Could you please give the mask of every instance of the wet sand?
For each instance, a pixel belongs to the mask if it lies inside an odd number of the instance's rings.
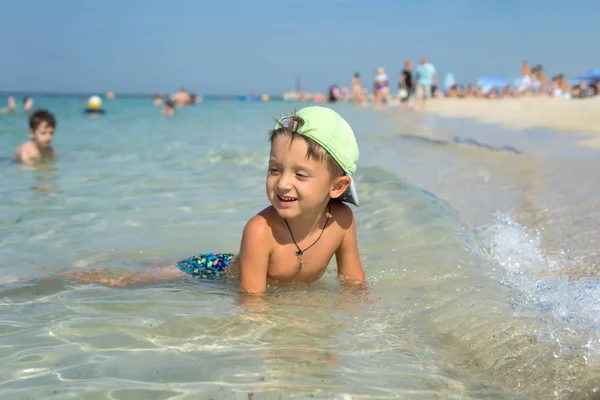
[[[427,105],[427,111],[438,116],[456,118],[468,118],[487,123],[496,123],[510,129],[522,129],[542,127],[568,132],[584,133],[577,144],[588,147],[600,149],[600,132],[600,96],[588,99],[536,98],[502,99],[487,100],[481,99],[442,99],[429,101]]]

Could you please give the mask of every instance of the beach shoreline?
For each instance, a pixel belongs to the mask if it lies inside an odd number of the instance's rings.
[[[530,98],[488,100],[476,99],[446,99],[433,99],[427,102],[426,112],[440,117],[472,119],[482,123],[489,123],[498,124],[505,128],[512,130],[521,130],[535,128],[547,128],[566,133],[581,134],[582,138],[575,143],[581,146],[600,150],[600,105],[600,98],[582,99]]]

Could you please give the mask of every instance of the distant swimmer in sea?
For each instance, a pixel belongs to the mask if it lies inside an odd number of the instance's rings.
[[[190,104],[190,95],[188,94],[186,89],[182,87],[177,93],[171,95],[171,99],[177,107],[178,106],[185,106]]]
[[[188,105],[192,105],[198,103],[200,100],[197,94],[195,93],[190,93],[190,96]]]
[[[340,91],[338,86],[334,84],[330,87],[327,98],[328,102],[333,103],[338,101],[340,97]]]
[[[36,110],[29,118],[29,132],[30,140],[22,144],[16,149],[15,156],[15,160],[23,163],[32,164],[56,159],[56,153],[51,146],[53,140],[56,127],[56,121],[54,115],[46,110]]]
[[[7,114],[15,111],[16,109],[16,104],[15,99],[13,96],[9,96],[8,99],[8,106],[1,109],[0,110],[0,114]]]
[[[162,94],[158,93],[154,95],[153,105],[155,106],[159,106],[163,104],[163,98]]]
[[[166,101],[164,105],[162,110],[162,114],[167,116],[171,116],[175,115],[175,105],[173,101],[169,100],[170,101]]]
[[[88,106],[84,111],[85,113],[92,114],[105,114],[105,112],[102,108],[102,101],[100,97],[94,95],[89,98],[88,102]]]
[[[25,112],[29,112],[32,108],[34,103],[34,100],[30,97],[24,97],[23,101],[24,105],[24,110]]]

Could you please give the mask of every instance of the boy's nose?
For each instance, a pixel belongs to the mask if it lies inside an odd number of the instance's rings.
[[[279,189],[286,190],[287,190],[291,189],[292,185],[292,181],[291,177],[287,174],[282,174],[279,180],[277,185]]]

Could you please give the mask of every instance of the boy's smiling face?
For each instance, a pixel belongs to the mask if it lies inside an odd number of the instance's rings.
[[[48,148],[51,146],[54,136],[55,128],[51,126],[45,121],[41,121],[38,125],[35,130],[30,129],[30,136],[37,146],[42,149]]]
[[[280,216],[287,219],[291,219],[299,216],[306,212],[311,212],[324,207],[330,199],[329,195],[333,187],[331,176],[326,165],[322,162],[307,157],[308,145],[303,139],[292,140],[288,135],[280,135],[273,140],[270,155],[268,173],[266,183],[267,195],[272,205]]]

